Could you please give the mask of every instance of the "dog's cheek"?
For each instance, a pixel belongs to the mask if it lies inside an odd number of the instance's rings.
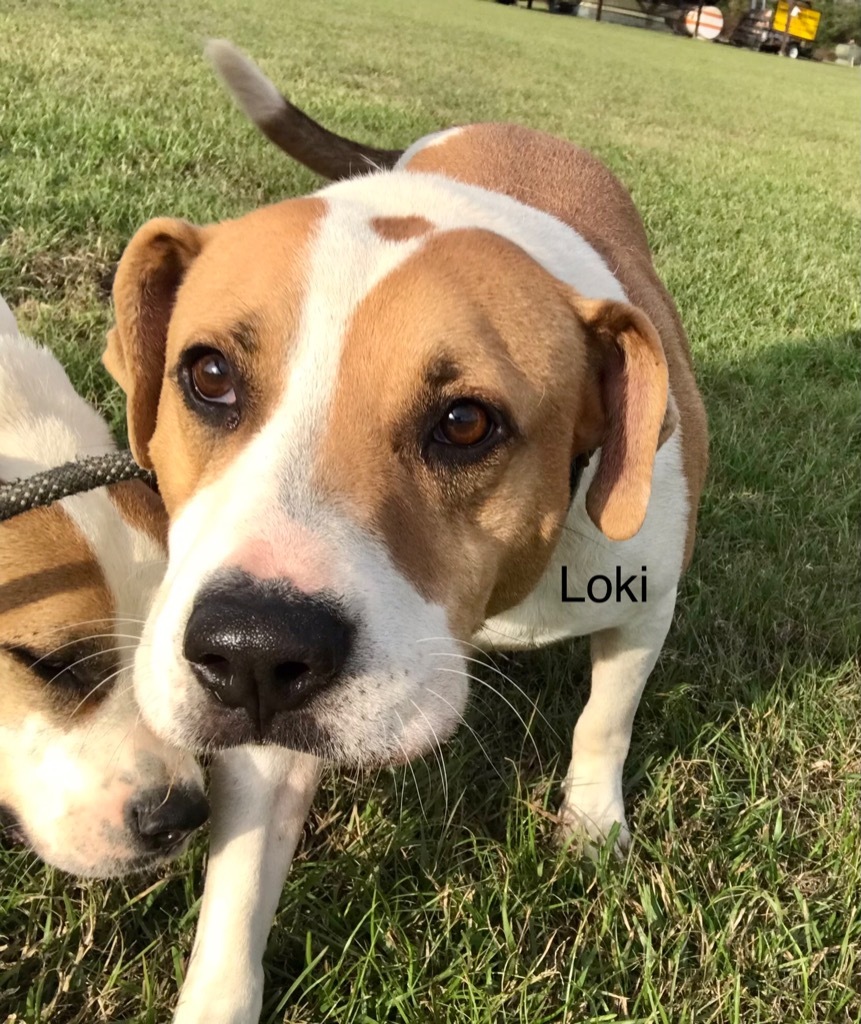
[[[30,715],[16,731],[13,787],[16,794],[10,804],[21,825],[26,842],[42,859],[67,871],[80,874],[91,874],[96,866],[121,854],[123,843],[115,840],[123,831],[123,804],[127,796],[125,792],[116,799],[116,795],[103,785],[104,779],[91,769],[81,751],[87,749],[87,730],[62,731],[42,715]],[[0,741],[8,751],[10,737],[0,735]]]

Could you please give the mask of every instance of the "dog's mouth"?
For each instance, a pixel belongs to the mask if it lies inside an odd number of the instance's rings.
[[[212,757],[216,751],[246,745],[275,745],[313,755],[334,763],[339,762],[338,747],[331,734],[310,708],[273,715],[264,726],[244,714],[208,701],[204,712],[191,728],[187,741],[195,750],[199,758]]]
[[[72,870],[72,874],[79,874],[83,877],[97,877],[101,878],[122,877],[129,875],[151,873],[184,852],[191,843],[191,834],[183,834],[176,842],[155,851],[140,852],[129,858],[110,859],[100,864]],[[0,804],[0,852],[11,852],[22,849],[32,851],[34,847],[20,819],[10,807]]]
[[[0,805],[0,849],[8,850],[22,846],[28,846],[29,842],[25,831],[17,815],[7,805]]]
[[[190,837],[186,836],[175,844],[160,851],[140,854],[128,860],[117,861],[114,865],[105,867],[103,877],[124,877],[130,875],[144,875],[152,873],[183,853],[190,844]]]

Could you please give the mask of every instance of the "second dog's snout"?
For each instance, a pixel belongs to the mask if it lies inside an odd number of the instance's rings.
[[[337,609],[319,599],[296,593],[279,583],[232,576],[229,587],[222,584],[199,595],[185,630],[184,654],[199,682],[221,703],[231,708],[244,708],[263,736],[275,712],[298,709],[339,675],[349,654],[352,629]]]
[[[206,821],[209,815],[209,806],[201,790],[179,786],[152,789],[142,794],[127,807],[128,822],[140,845],[149,852],[158,853],[173,850]]]

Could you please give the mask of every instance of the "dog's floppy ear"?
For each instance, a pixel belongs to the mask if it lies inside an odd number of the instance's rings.
[[[661,341],[653,325],[644,312],[623,302],[586,299],[576,295],[572,303],[585,331],[590,361],[596,373],[603,422],[599,431],[601,452],[600,461],[587,493],[586,508],[591,520],[610,540],[627,540],[637,533],[644,521],[650,496],[653,465],[658,447],[674,429],[678,416],[674,401],[668,404],[668,369]]]
[[[135,458],[140,465],[151,469],[148,448],[155,426],[164,373],[167,333],[177,291],[188,269],[201,250],[203,241],[203,230],[180,220],[158,218],[147,223],[134,235],[119,263],[113,287],[116,325],[109,333],[102,362],[127,395],[127,415],[130,445]]]

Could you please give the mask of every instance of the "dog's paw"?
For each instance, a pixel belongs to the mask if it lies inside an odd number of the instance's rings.
[[[565,792],[559,814],[561,839],[566,847],[596,861],[602,850],[611,842],[613,854],[620,860],[630,845],[631,834],[626,822],[623,802],[616,798],[596,799],[586,800],[581,788],[578,799],[574,799],[570,787]]]
[[[596,824],[594,818],[583,814],[578,808],[564,808],[560,813],[560,840],[566,849],[596,861],[600,858],[602,850],[610,844],[614,856],[618,859],[623,859],[630,844],[631,835],[625,821],[610,820],[600,825]]]

